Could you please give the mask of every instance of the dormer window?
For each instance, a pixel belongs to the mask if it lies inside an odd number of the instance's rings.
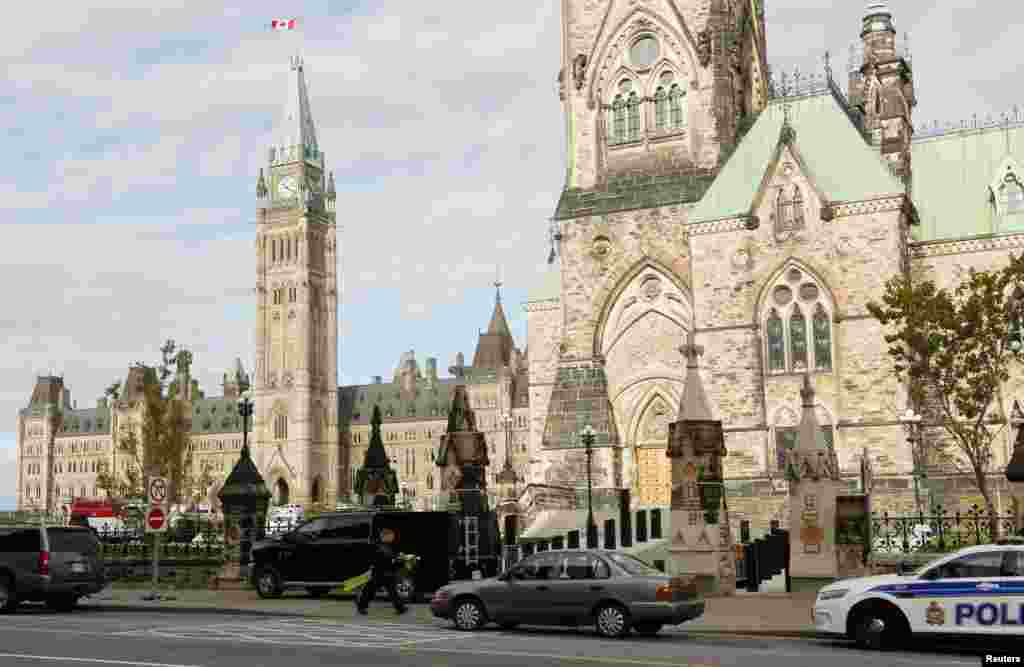
[[[1014,174],[1008,174],[1005,178],[1003,184],[1000,189],[1001,203],[1005,212],[1010,214],[1024,212],[1024,188]]]

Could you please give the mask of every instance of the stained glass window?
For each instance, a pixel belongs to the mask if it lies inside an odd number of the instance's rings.
[[[792,218],[793,204],[792,200],[788,198],[784,188],[780,188],[779,191],[776,204],[778,221],[784,228],[788,228],[792,222]]]
[[[612,143],[620,143],[625,141],[626,133],[626,112],[625,103],[621,95],[615,97],[613,108],[613,124]]]
[[[671,127],[675,129],[681,128],[685,125],[684,102],[685,94],[682,88],[677,84],[673,84],[670,89],[669,96],[669,102],[671,114]]]
[[[799,307],[796,305],[790,318],[790,333],[792,366],[794,371],[801,371],[807,369],[807,342],[806,321]]]
[[[628,107],[629,133],[629,141],[636,141],[640,139],[640,103],[639,99],[635,93],[630,93]]]
[[[776,466],[779,471],[785,468],[787,453],[796,446],[798,431],[794,426],[789,428],[776,428]]]
[[[664,88],[660,86],[655,93],[656,128],[659,130],[665,130],[667,126],[668,116],[668,98]]]
[[[773,308],[767,322],[767,336],[769,367],[770,371],[777,372],[785,370],[785,352],[784,343],[783,324],[781,319]]]
[[[813,330],[815,365],[817,370],[831,370],[832,366],[831,352],[830,323],[828,314],[820,303],[818,303],[813,317]]]

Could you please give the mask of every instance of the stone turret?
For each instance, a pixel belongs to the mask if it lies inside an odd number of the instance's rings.
[[[695,336],[691,329],[686,344],[678,349],[687,358],[687,368],[678,421],[669,425],[668,448],[666,454],[671,461],[672,477],[671,509],[670,520],[672,540],[669,550],[672,558],[672,574],[693,576],[700,592],[730,595],[735,592],[735,560],[722,472],[722,459],[726,454],[722,422],[714,419],[701,379],[698,361],[704,350],[695,344]]]
[[[467,388],[463,385],[457,385],[454,391],[445,434],[441,436],[440,448],[434,463],[440,468],[441,486],[442,493],[447,493],[449,506],[461,508],[462,513],[477,515],[487,511],[486,502],[486,468],[490,463],[484,434],[478,430],[474,413],[469,404]]]
[[[801,393],[803,412],[796,444],[787,455],[786,476],[789,482],[790,521],[789,528],[790,554],[790,571],[793,590],[811,590],[833,580],[840,573],[835,534],[838,498],[846,486],[841,480],[835,452],[825,440],[815,414],[815,394],[809,374],[805,374]]]

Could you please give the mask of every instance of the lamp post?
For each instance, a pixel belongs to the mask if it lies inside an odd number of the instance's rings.
[[[587,525],[587,549],[597,549],[597,530],[594,522],[592,502],[592,465],[593,451],[592,447],[595,439],[595,432],[592,426],[588,424],[583,429],[581,435],[585,448],[587,464],[587,502],[588,506]]]
[[[899,418],[901,422],[908,431],[908,442],[911,447],[913,466],[912,474],[914,487],[915,503],[919,515],[923,516],[920,489],[920,481],[928,478],[923,453],[922,433],[921,424],[922,416],[915,413],[911,407]]]
[[[253,412],[253,404],[250,398],[249,392],[243,392],[238,401],[238,411],[242,421],[243,446],[242,448],[245,455],[249,455],[248,445],[247,440],[248,424]]]
[[[512,465],[511,455],[512,445],[512,427],[514,420],[513,415],[505,413],[499,417],[505,431],[505,454],[506,452],[504,467],[497,476],[497,482],[507,491],[506,498],[515,497],[516,488],[519,478]]]

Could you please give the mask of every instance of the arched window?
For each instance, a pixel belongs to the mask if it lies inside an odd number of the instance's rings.
[[[658,131],[663,131],[668,128],[669,112],[669,106],[668,95],[663,87],[658,87],[655,96],[655,126]]]
[[[628,137],[629,141],[639,141],[641,130],[640,113],[640,101],[635,92],[629,94],[628,109]]]
[[[617,95],[612,106],[612,126],[611,143],[615,144],[622,143],[626,140],[626,104],[621,94]]]
[[[275,439],[282,440],[287,439],[287,433],[288,419],[286,415],[276,415],[274,422],[274,435]]]
[[[790,335],[792,367],[794,371],[798,372],[806,370],[807,366],[807,331],[806,320],[802,313],[799,305],[794,305],[790,320]]]
[[[775,309],[773,308],[768,318],[766,328],[768,349],[769,369],[772,372],[780,372],[785,370],[785,348],[783,326],[782,321]]]
[[[803,227],[804,223],[804,213],[802,192],[799,186],[794,184],[792,203],[792,221],[794,226],[799,227]]]
[[[679,129],[685,126],[685,115],[684,111],[685,103],[685,93],[682,87],[678,84],[673,84],[670,89],[669,94],[669,104],[671,116],[671,127],[674,129]]]
[[[817,303],[813,317],[813,330],[815,365],[816,370],[832,370],[830,319],[822,304]]]
[[[827,292],[820,287],[812,276],[796,266],[791,266],[780,274],[768,292],[768,302],[762,316],[766,331],[766,341],[767,373],[793,372],[800,373],[810,370],[827,372],[832,370],[833,364],[831,321],[831,304]]]

